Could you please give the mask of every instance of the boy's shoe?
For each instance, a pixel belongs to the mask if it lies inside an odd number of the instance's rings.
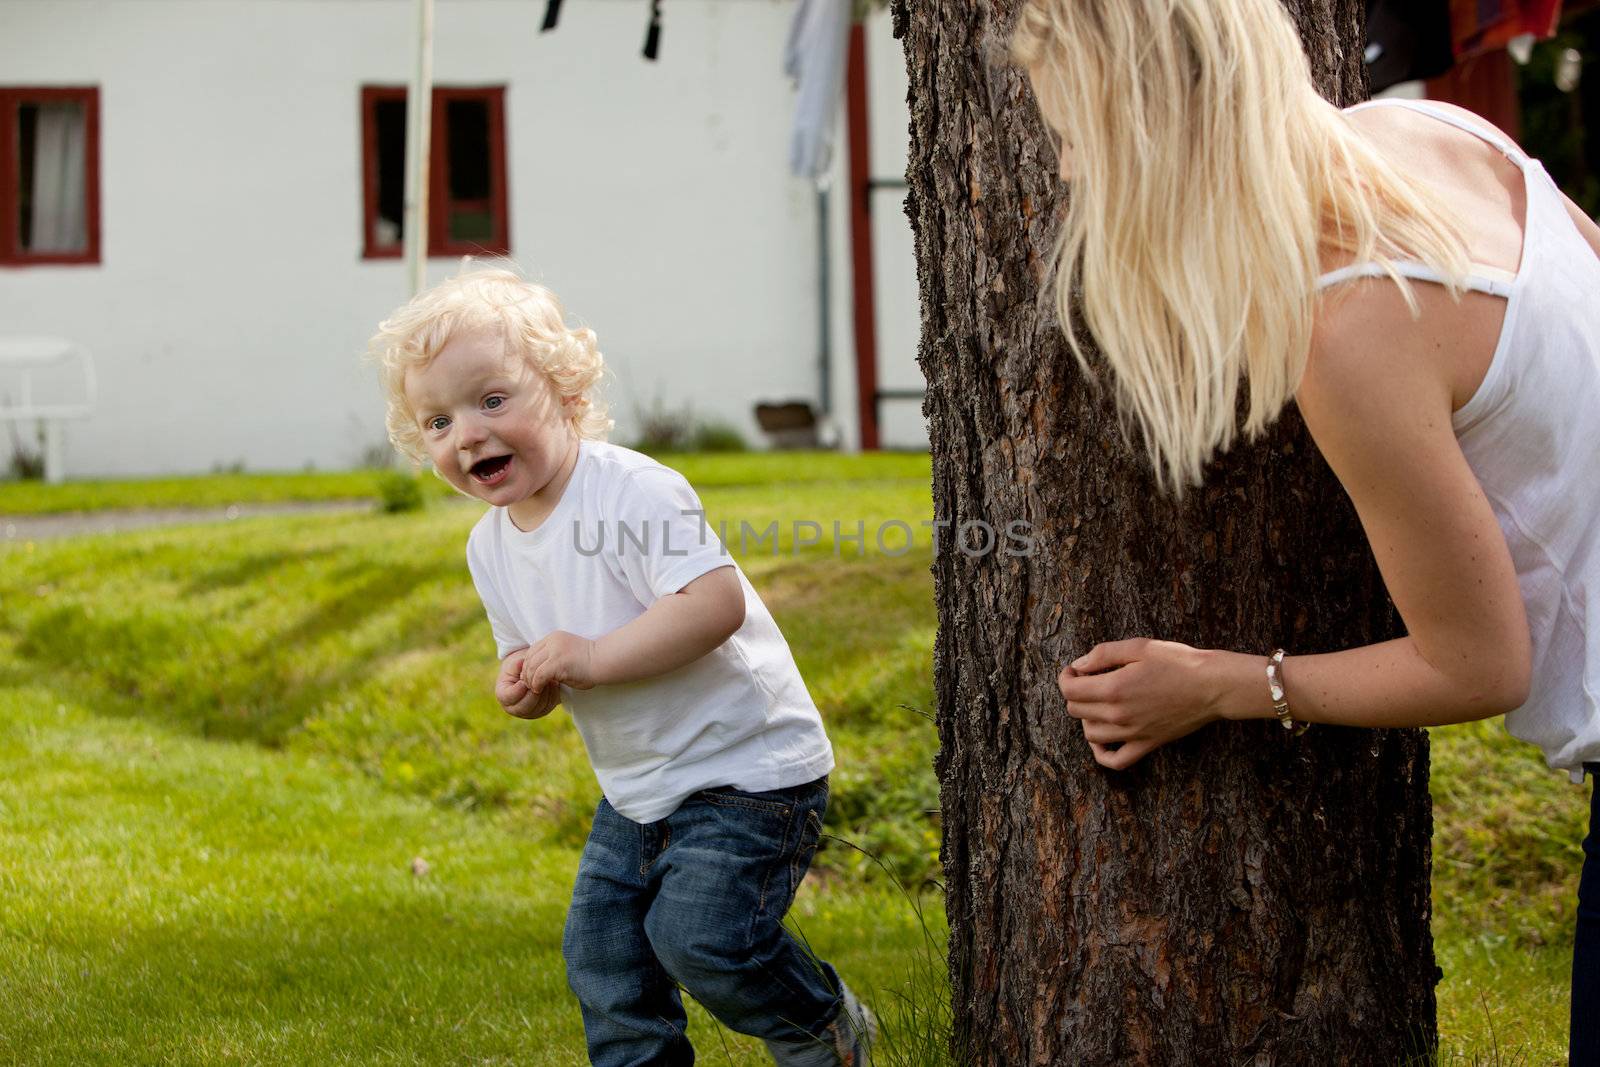
[[[878,1036],[878,1025],[874,1014],[869,1007],[857,999],[847,986],[842,989],[844,1003],[837,1018],[831,1027],[834,1035],[841,1067],[870,1067],[872,1047]]]
[[[878,1024],[872,1011],[859,1001],[847,986],[842,989],[842,1004],[834,1021],[827,1026],[821,1035],[799,1039],[767,1040],[766,1045],[777,1067],[870,1067],[872,1047],[878,1036]]]

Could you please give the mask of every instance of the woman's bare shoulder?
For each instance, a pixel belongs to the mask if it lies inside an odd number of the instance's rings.
[[[1413,133],[1420,131],[1439,134],[1452,141],[1460,140],[1459,131],[1416,109],[1405,106],[1387,105],[1362,107],[1344,112],[1346,119],[1359,129],[1365,130]],[[1466,108],[1442,100],[1417,100],[1429,109],[1448,113],[1465,120],[1486,131],[1497,133],[1507,141],[1516,144],[1515,139],[1488,119]]]
[[[1507,141],[1516,146],[1517,142],[1513,136],[1482,115],[1467,108],[1441,100],[1427,100],[1426,103],[1429,107],[1449,113],[1473,123],[1479,127],[1498,134]]]
[[[1331,364],[1357,372],[1365,361],[1383,361],[1385,352],[1406,341],[1417,326],[1397,286],[1384,277],[1347,282],[1322,298],[1315,317],[1308,366],[1324,367]]]
[[[1311,351],[1301,389],[1365,391],[1383,389],[1417,394],[1415,399],[1445,397],[1447,405],[1457,389],[1455,355],[1475,343],[1477,325],[1442,287],[1422,284],[1412,286],[1419,313],[1414,315],[1398,286],[1385,277],[1348,282],[1322,301],[1314,321]]]

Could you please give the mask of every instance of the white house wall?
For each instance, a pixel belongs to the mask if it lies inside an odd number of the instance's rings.
[[[916,360],[920,335],[920,302],[912,232],[904,208],[906,191],[899,188],[881,188],[872,196],[872,219],[879,386],[883,390],[922,391],[926,385]],[[908,78],[902,43],[893,37],[890,14],[879,10],[868,19],[866,28],[868,83],[870,106],[871,173],[875,179],[903,179],[906,172],[909,144],[907,100]],[[880,409],[880,441],[885,448],[927,448],[928,436],[920,399],[883,399]]]
[[[238,462],[252,469],[353,466],[383,435],[375,374],[358,360],[374,324],[408,294],[399,260],[362,261],[360,86],[406,83],[411,63],[411,0],[0,0],[0,85],[94,85],[100,87],[102,262],[97,266],[0,268],[0,334],[65,334],[94,352],[102,390],[94,419],[69,427],[66,454],[69,475],[202,471]],[[595,327],[616,377],[609,394],[621,441],[635,432],[635,412],[654,401],[734,423],[758,441],[749,409],[759,399],[818,396],[818,338],[815,190],[785,172],[792,90],[779,71],[791,0],[670,0],[659,64],[639,59],[648,5],[641,0],[579,0],[566,4],[558,31],[539,35],[543,0],[439,0],[434,71],[438,85],[505,84],[512,255],[532,275],[558,290],[574,316]],[[852,348],[834,345],[836,411],[853,441]],[[874,80],[878,128],[904,128],[904,90]],[[834,242],[835,323],[849,323],[849,247]],[[433,260],[431,278],[448,277],[456,261]]]

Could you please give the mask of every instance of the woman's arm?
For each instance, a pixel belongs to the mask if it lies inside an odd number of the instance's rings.
[[[1579,231],[1596,255],[1600,258],[1600,226],[1581,209],[1568,197],[1563,194],[1562,199],[1570,217]]]
[[[643,680],[664,674],[693,662],[719,646],[743,625],[745,614],[744,590],[736,569],[730,564],[699,576],[678,592],[658,599],[637,618],[600,638],[589,640],[561,630],[552,633],[526,651],[521,675],[529,690],[536,693],[557,682],[578,689]]]
[[[1528,629],[1511,557],[1490,506],[1459,448],[1450,425],[1452,356],[1474,338],[1455,336],[1453,306],[1444,292],[1418,286],[1424,316],[1414,322],[1394,286],[1374,281],[1325,316],[1297,400],[1311,434],[1355,505],[1386,585],[1408,629],[1406,638],[1336,653],[1288,657],[1282,670],[1292,713],[1297,720],[1360,726],[1419,726],[1471,720],[1504,713],[1526,700],[1532,658]],[[1115,768],[1128,766],[1155,748],[1217,718],[1271,718],[1264,656],[1194,649],[1166,642],[1117,642],[1100,646],[1062,672],[1060,683],[1070,712],[1081,719],[1099,762]]]

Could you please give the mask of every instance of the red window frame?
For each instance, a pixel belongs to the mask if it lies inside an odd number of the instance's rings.
[[[0,266],[68,265],[99,264],[101,253],[100,158],[99,153],[99,88],[91,86],[59,87],[0,86]],[[32,253],[20,248],[19,215],[21,182],[17,116],[20,105],[56,102],[73,99],[84,104],[85,124],[85,212],[86,238],[84,251],[71,253]]]
[[[503,86],[433,88],[430,134],[428,256],[510,255]],[[477,100],[487,105],[488,121],[490,196],[486,202],[470,202],[489,208],[493,234],[484,242],[451,240],[449,236],[448,103],[453,100]],[[362,143],[363,205],[363,259],[400,258],[404,243],[381,247],[375,240],[378,217],[378,152],[374,105],[383,101],[406,100],[407,90],[404,86],[363,85],[360,96]]]

